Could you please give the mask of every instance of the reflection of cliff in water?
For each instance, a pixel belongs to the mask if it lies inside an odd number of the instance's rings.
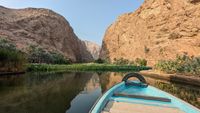
[[[36,73],[38,74],[30,74],[22,76],[18,76],[17,80],[18,83],[15,82],[15,86],[10,83],[13,81],[12,76],[10,81],[9,82],[9,77],[5,79],[7,79],[7,83],[0,83],[0,89],[7,89],[5,90],[1,90],[5,93],[0,93],[0,108],[2,112],[9,113],[24,113],[28,111],[30,112],[28,113],[63,113],[70,107],[70,103],[73,98],[80,92],[83,90],[85,85],[91,77],[93,75],[85,73],[66,73],[66,75],[61,73],[55,74],[56,73],[50,74],[42,74]]]
[[[87,75],[92,75],[92,77],[88,81],[85,86],[83,91],[76,96],[71,102],[71,106],[70,109],[67,110],[66,113],[88,113],[90,109],[91,109],[93,105],[102,93],[101,94],[101,89],[99,80],[99,76],[95,73],[87,73]]]
[[[98,75],[100,76],[99,77],[101,86],[102,93],[106,91],[107,90],[106,86],[109,82],[109,73],[102,73]]]
[[[102,91],[103,92],[104,92],[110,88],[114,85],[120,82],[121,82],[122,78],[123,78],[122,73],[121,73],[107,72],[109,73],[104,73],[100,75],[99,75]]]
[[[81,92],[83,93],[89,93],[99,88],[100,86],[100,81],[98,76],[95,72],[93,75],[88,82],[87,81],[85,88],[84,86],[84,91]]]

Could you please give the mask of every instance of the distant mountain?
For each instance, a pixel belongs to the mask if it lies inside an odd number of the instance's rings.
[[[9,40],[17,45],[17,48],[21,49],[22,51],[26,52],[28,48],[32,45],[40,47],[48,51],[54,51],[58,52],[62,54],[66,57],[70,59],[75,62],[86,62],[94,60],[91,54],[87,49],[88,49],[85,44],[83,44],[81,40],[77,37],[72,28],[66,19],[62,16],[56,13],[51,10],[38,8],[13,9],[11,9],[0,6],[0,37],[3,37]]]
[[[97,44],[93,42],[87,41],[83,41],[83,42],[86,47],[88,52],[91,53],[92,56],[94,60],[98,59],[99,57],[100,50],[100,46]]]
[[[123,59],[134,60],[137,58],[143,58],[147,60],[149,65],[153,65],[159,60],[174,59],[178,55],[187,54],[190,56],[199,56],[200,54],[200,0],[145,0],[144,4],[140,8],[134,12],[125,14],[119,17],[116,22],[113,23],[106,31],[100,56],[101,58],[110,60],[112,62],[116,59],[125,58]]]

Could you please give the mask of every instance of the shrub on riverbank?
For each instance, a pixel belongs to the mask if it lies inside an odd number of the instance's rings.
[[[30,47],[27,54],[24,53],[16,48],[16,45],[1,37],[0,38],[0,72],[15,72],[24,71],[28,62],[31,63],[40,63],[57,64],[68,64],[71,62],[70,60],[65,58],[63,55],[56,52],[48,52],[42,49],[35,46],[30,46]]]
[[[25,54],[18,50],[17,50],[15,45],[4,39],[0,39],[0,72],[15,72],[24,71],[25,67],[26,59]]]
[[[127,59],[121,58],[119,59],[114,59],[114,62],[113,63],[117,65],[133,65],[142,66],[146,66],[147,64],[147,60],[145,59],[136,58],[135,61],[131,61]]]
[[[130,61],[127,59],[122,58],[118,59],[115,58],[113,63],[117,65],[134,65],[134,61]]]
[[[147,66],[147,61],[148,60],[144,59],[137,58],[135,61],[136,64],[140,66]]]
[[[160,61],[155,65],[156,69],[169,73],[181,73],[192,74],[196,75],[200,74],[200,57],[190,57],[186,55],[182,55],[184,56],[176,56],[178,57],[174,60],[164,60]]]
[[[69,64],[70,62],[70,60],[65,58],[63,55],[56,52],[48,52],[44,50],[41,48],[34,46],[30,46],[29,49],[28,59],[29,63],[41,63],[56,64]]]
[[[107,61],[100,58],[98,58],[98,59],[94,61],[94,63],[103,64],[103,63],[107,63]]]

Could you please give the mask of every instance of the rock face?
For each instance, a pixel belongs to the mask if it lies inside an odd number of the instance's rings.
[[[196,56],[200,56],[200,16],[200,0],[145,0],[144,4],[137,10],[133,13],[128,13],[123,15],[119,17],[115,23],[113,23],[107,30],[103,42],[102,51],[101,49],[100,57],[112,61],[116,58],[116,59],[123,58],[131,60],[135,60],[137,58],[143,58],[147,59],[149,65],[154,65],[158,60],[165,59],[174,59],[177,55],[186,54]]]
[[[0,36],[5,38],[13,42],[18,46],[16,47],[26,52],[26,49],[31,45],[35,45],[40,47],[48,51],[56,51],[62,54],[66,57],[70,59],[75,62],[85,62],[93,60],[92,55],[87,51],[87,47],[78,38],[73,31],[73,30],[70,25],[65,19],[65,18],[58,14],[50,10],[46,9],[27,8],[25,9],[10,9],[0,6]]]
[[[94,60],[97,60],[99,57],[100,50],[100,46],[98,44],[88,41],[83,41],[83,43],[86,47],[88,52],[89,51],[90,52]]]

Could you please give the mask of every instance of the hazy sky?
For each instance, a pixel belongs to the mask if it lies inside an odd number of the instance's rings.
[[[79,38],[83,40],[87,40],[95,42],[99,44],[101,44],[104,34],[108,26],[114,22],[118,16],[124,13],[126,13],[131,12],[135,10],[142,4],[144,0],[0,0],[0,5],[7,7],[14,8],[36,7],[41,8],[46,8],[51,9],[60,14],[64,16],[69,22],[73,28],[76,34]]]

